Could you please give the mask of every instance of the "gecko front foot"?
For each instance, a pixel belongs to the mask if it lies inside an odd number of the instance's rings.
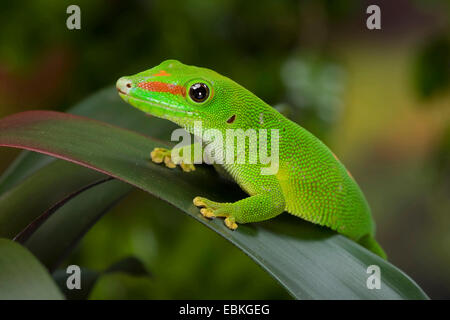
[[[164,148],[154,148],[150,155],[151,155],[151,160],[155,163],[163,163],[164,161],[165,166],[169,168],[175,168],[177,164],[172,161],[171,152],[172,151]],[[196,171],[195,170],[195,166],[192,164],[187,164],[182,161],[178,164],[184,172]]]
[[[205,217],[211,219],[217,217],[225,217],[224,223],[228,228],[232,230],[236,230],[238,226],[235,219],[231,214],[232,210],[232,203],[220,203],[212,201],[202,197],[195,197],[193,200],[194,205],[201,208],[200,213]]]

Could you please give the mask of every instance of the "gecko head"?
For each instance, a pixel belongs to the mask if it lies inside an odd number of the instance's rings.
[[[175,60],[168,60],[155,67],[132,76],[121,77],[116,83],[116,87],[121,98],[135,107],[149,114],[170,120],[182,126],[189,130],[195,121],[202,121],[203,128],[222,128],[234,121],[236,109],[240,107],[238,98],[241,87],[243,94],[247,91],[231,80],[209,69],[185,65]]]

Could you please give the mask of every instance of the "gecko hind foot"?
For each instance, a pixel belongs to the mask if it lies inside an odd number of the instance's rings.
[[[211,219],[217,217],[223,217],[225,218],[224,222],[227,227],[232,230],[236,230],[238,226],[234,218],[231,214],[232,210],[231,206],[233,205],[230,203],[220,203],[212,201],[202,197],[195,197],[193,200],[194,205],[201,208],[200,212],[205,218]]]

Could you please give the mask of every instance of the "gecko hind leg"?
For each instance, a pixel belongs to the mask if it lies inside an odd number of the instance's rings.
[[[200,213],[205,217],[211,219],[217,217],[224,217],[225,219],[224,221],[228,228],[235,230],[237,227],[237,225],[234,218],[230,216],[232,211],[232,203],[223,203],[215,202],[205,198],[201,197],[195,197],[193,200],[194,205],[201,208]]]
[[[285,208],[285,202],[281,192],[268,192],[251,196],[233,203],[220,203],[201,197],[195,197],[193,200],[194,205],[201,208],[200,213],[206,218],[225,217],[224,223],[229,229],[234,230],[238,227],[238,223],[258,222],[272,218],[283,212]]]

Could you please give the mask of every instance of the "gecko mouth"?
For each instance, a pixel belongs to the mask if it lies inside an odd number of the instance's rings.
[[[119,88],[117,88],[117,90],[120,94],[127,95],[127,93],[123,91]]]
[[[147,113],[152,113],[146,108],[139,105],[144,104],[155,107],[161,110],[165,110],[166,112],[175,113],[181,113],[187,115],[194,116],[199,115],[195,112],[191,111],[181,110],[174,106],[168,104],[162,103],[153,99],[146,100],[134,97],[129,94],[124,92],[118,88],[117,89],[120,97],[127,102]]]

